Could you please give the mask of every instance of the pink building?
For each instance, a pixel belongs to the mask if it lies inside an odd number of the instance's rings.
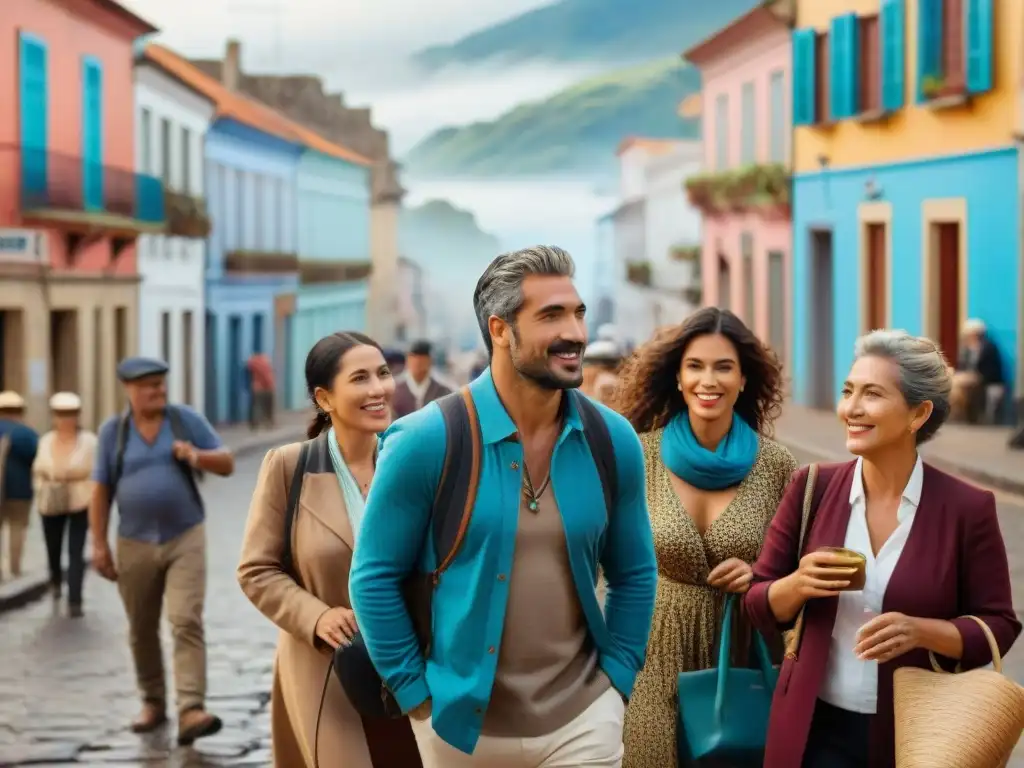
[[[159,180],[134,174],[134,43],[138,37],[155,32],[155,28],[112,0],[4,0],[0,23],[0,103],[7,106],[0,114],[0,348],[0,388],[20,391],[28,402],[31,422],[44,422],[46,397],[55,390],[72,390],[82,395],[85,423],[95,425],[121,405],[114,375],[115,362],[136,350],[138,288],[135,243],[140,233],[164,229],[163,189]]]
[[[788,362],[791,332],[791,227],[789,199],[791,64],[789,2],[762,4],[685,53],[683,57],[701,70],[703,85],[700,108],[703,120],[704,172],[686,181],[691,202],[703,212],[701,269],[704,304],[732,309],[764,340],[771,344],[783,362]]]

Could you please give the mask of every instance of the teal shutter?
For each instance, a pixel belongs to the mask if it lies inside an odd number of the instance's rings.
[[[895,111],[901,109],[905,102],[905,13],[904,0],[883,0],[881,11],[881,43],[882,107],[887,111]]]
[[[966,39],[966,84],[968,92],[973,93],[987,92],[993,88],[993,0],[965,0],[964,4]]]
[[[852,13],[845,16],[844,31],[846,51],[844,79],[845,87],[845,102],[844,117],[852,117],[860,112],[859,94],[860,76],[860,49],[859,38],[860,26],[858,17],[856,13]]]
[[[797,29],[792,32],[793,58],[792,80],[793,84],[793,125],[813,125],[816,120],[816,33],[814,29]]]
[[[832,120],[841,119],[844,115],[846,103],[846,83],[845,70],[848,57],[846,47],[847,39],[844,33],[846,16],[834,17],[830,24],[829,47],[829,112]]]
[[[917,102],[923,102],[928,100],[924,93],[923,85],[926,78],[941,76],[942,68],[941,60],[943,17],[943,0],[919,0],[918,13],[918,56],[917,79]]]
[[[83,192],[84,209],[90,211],[103,211],[103,201],[102,104],[102,72],[100,63],[92,57],[87,57],[83,60],[82,135]]]
[[[21,204],[23,208],[44,207],[48,202],[48,92],[47,49],[43,42],[22,32],[19,37],[19,101],[20,137],[22,164],[21,181]]]

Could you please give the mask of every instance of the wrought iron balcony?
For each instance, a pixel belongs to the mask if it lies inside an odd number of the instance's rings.
[[[16,148],[20,155],[20,206],[23,215],[57,219],[70,215],[76,217],[103,216],[123,220],[109,223],[114,226],[133,222],[144,225],[162,227],[166,219],[163,184],[159,179],[129,170],[86,161],[81,157],[22,146]]]

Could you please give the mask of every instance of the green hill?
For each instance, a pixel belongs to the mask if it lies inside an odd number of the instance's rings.
[[[628,62],[677,54],[708,36],[733,18],[749,10],[757,4],[755,0],[582,0],[560,0],[474,32],[451,44],[430,47],[414,55],[414,62],[426,71],[434,71],[449,65],[469,65],[488,60],[499,60],[512,63],[534,60],[570,62]]]
[[[519,105],[493,121],[439,130],[416,145],[403,159],[404,172],[419,178],[548,175],[604,176],[615,168],[615,149],[625,136],[640,135],[655,138],[698,138],[700,124],[695,120],[682,120],[676,112],[679,101],[700,89],[700,74],[676,56],[586,80],[541,101]]]

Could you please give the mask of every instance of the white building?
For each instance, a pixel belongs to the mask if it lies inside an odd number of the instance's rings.
[[[615,261],[614,322],[624,337],[636,343],[644,342],[659,326],[680,322],[700,305],[700,277],[696,260],[678,258],[680,250],[700,245],[701,217],[687,202],[684,186],[685,178],[700,171],[702,159],[700,142],[693,141],[659,140],[632,138],[624,141],[619,150],[620,170],[620,194],[618,207],[611,213]]]
[[[135,63],[136,165],[139,172],[162,178],[167,193],[168,233],[138,238],[138,269],[141,279],[139,309],[139,354],[165,359],[169,364],[168,395],[171,402],[190,404],[202,413],[204,409],[205,327],[204,277],[207,217],[204,196],[204,139],[214,115],[214,104],[169,73],[140,52]]]

